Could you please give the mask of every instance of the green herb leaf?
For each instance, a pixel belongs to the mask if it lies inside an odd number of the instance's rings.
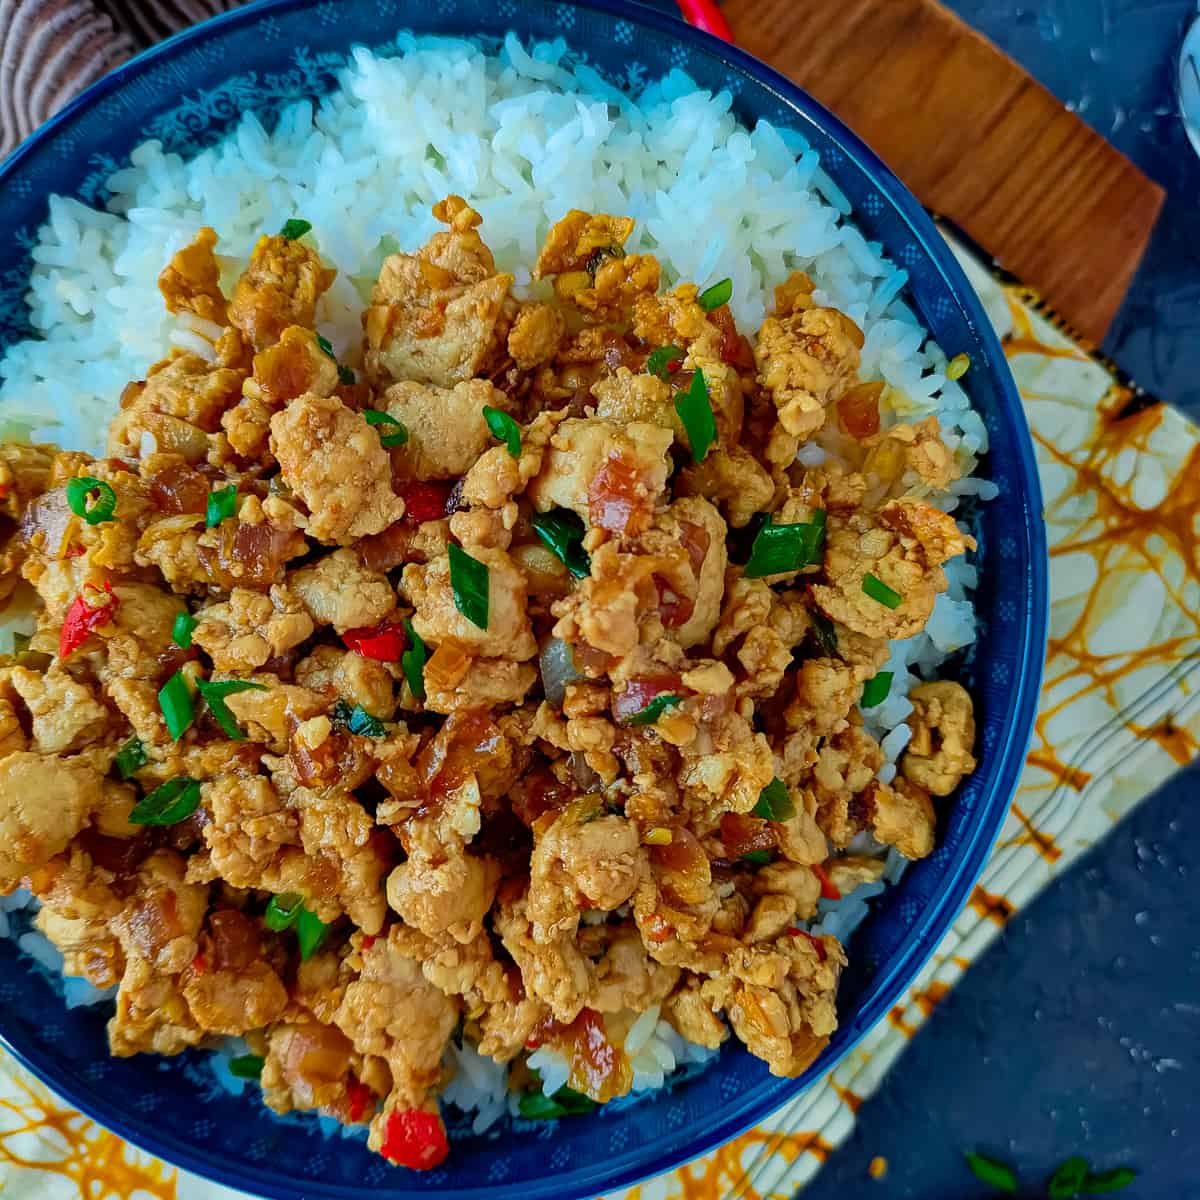
[[[174,740],[178,740],[192,724],[195,716],[193,697],[190,689],[181,672],[177,670],[161,688],[158,694],[159,706],[169,733]]]
[[[386,448],[405,445],[409,439],[409,433],[405,425],[388,413],[373,409],[365,409],[362,414],[370,425],[379,427],[381,444]]]
[[[573,511],[566,509],[557,509],[545,514],[534,514],[531,523],[540,540],[565,564],[572,575],[578,578],[587,578],[590,574],[590,558],[581,545],[585,530],[582,519]]]
[[[245,736],[242,732],[233,714],[225,703],[225,697],[249,690],[268,690],[266,685],[244,680],[227,680],[214,682],[198,680],[197,687],[209,710],[228,738],[232,740],[244,740]]]
[[[785,783],[776,777],[761,792],[758,800],[752,811],[753,815],[767,820],[779,822],[788,820],[795,815],[796,810]]]
[[[539,1092],[524,1093],[519,1101],[520,1116],[530,1120],[555,1119],[565,1116],[582,1115],[593,1111],[597,1106],[595,1101],[565,1085],[550,1098]]]
[[[263,920],[267,928],[275,932],[282,932],[294,925],[304,908],[303,897],[296,893],[286,893],[273,896],[269,902],[264,913]]]
[[[763,850],[759,851],[752,851],[741,856],[741,861],[756,866],[764,866],[769,864],[772,860],[772,854],[770,851]]]
[[[1078,1195],[1089,1171],[1088,1161],[1079,1156],[1073,1156],[1061,1164],[1056,1170],[1047,1185],[1047,1193],[1049,1200],[1070,1200]]]
[[[715,421],[709,392],[702,369],[696,369],[688,391],[676,396],[674,405],[686,432],[694,463],[702,463],[717,436]]]
[[[188,649],[192,644],[192,634],[198,622],[187,611],[181,611],[176,615],[172,628],[172,640],[179,648]]]
[[[466,619],[484,631],[488,628],[489,614],[489,568],[452,542],[448,547],[451,586],[457,608]]]
[[[74,514],[82,518],[91,526],[113,520],[117,504],[117,498],[114,490],[108,483],[92,477],[72,478],[66,485],[66,494],[69,507]]]
[[[519,425],[509,414],[490,406],[484,406],[482,411],[491,434],[500,441],[505,442],[509,453],[514,459],[519,458],[521,451],[521,430]]]
[[[32,639],[31,635],[19,632],[13,632],[13,655],[18,658],[28,652]]]
[[[144,744],[138,737],[134,736],[124,743],[115,756],[114,763],[122,779],[129,780],[147,763],[148,757]]]
[[[280,236],[288,240],[297,240],[309,232],[313,227],[311,223],[304,219],[290,218],[285,222],[280,231]]]
[[[677,369],[682,363],[686,356],[686,351],[682,348],[673,345],[658,348],[651,352],[646,361],[645,369],[648,374],[654,375],[662,379],[667,379],[673,367]]]
[[[330,715],[334,726],[356,735],[380,738],[386,736],[386,728],[384,722],[368,713],[361,705],[351,706],[343,700],[339,700]]]
[[[242,1079],[258,1079],[261,1075],[264,1065],[264,1059],[260,1056],[251,1054],[237,1057],[230,1060],[228,1065],[230,1072],[234,1077]]]
[[[860,708],[865,709],[876,707],[886,699],[890,691],[894,673],[887,671],[881,671],[865,684],[860,700]]]
[[[754,541],[749,559],[743,571],[743,577],[750,579],[759,578],[801,570],[820,561],[824,544],[826,518],[823,510],[816,510],[811,523],[764,524]]]
[[[565,1085],[554,1094],[553,1099],[565,1108],[570,1115],[581,1115],[592,1111],[597,1107],[597,1103],[588,1096]]]
[[[965,1157],[968,1165],[975,1176],[982,1182],[1004,1193],[1013,1194],[1017,1192],[1017,1181],[1014,1172],[1004,1164],[973,1152],[966,1152]]]
[[[180,776],[168,781],[146,795],[130,812],[128,819],[131,824],[162,826],[173,825],[190,817],[200,805],[201,787],[199,782],[187,776]]]
[[[713,285],[701,293],[698,298],[699,304],[706,312],[710,312],[731,301],[733,291],[733,284],[731,278],[726,278]]]
[[[355,384],[357,379],[355,371],[348,366],[339,364],[337,368],[339,383],[344,386],[351,386]]]
[[[641,711],[626,719],[623,723],[627,726],[643,726],[650,725],[657,721],[668,708],[682,703],[682,697],[672,694],[660,693],[650,700]]]
[[[237,492],[234,484],[209,493],[206,508],[206,527],[211,529],[217,526],[224,520],[235,515],[236,509],[236,498]]]
[[[809,615],[818,644],[827,656],[833,657],[839,654],[836,631],[832,622],[822,613],[816,610],[812,610]]]
[[[414,629],[410,620],[404,619],[404,626],[408,641],[408,649],[401,654],[401,666],[410,689],[415,699],[422,702],[425,700],[424,669],[428,656],[424,642]]]
[[[322,947],[328,935],[329,927],[306,908],[302,908],[297,917],[295,927],[302,961],[306,961]]]
[[[1120,1167],[1108,1171],[1087,1175],[1080,1189],[1080,1195],[1096,1195],[1114,1192],[1125,1188],[1137,1178],[1137,1172],[1128,1167]]]
[[[330,358],[336,360],[336,355],[330,341],[321,334],[316,334],[316,341],[319,348]]]
[[[895,591],[872,574],[867,573],[864,577],[862,583],[862,590],[869,597],[888,608],[895,611],[903,602],[903,596]]]

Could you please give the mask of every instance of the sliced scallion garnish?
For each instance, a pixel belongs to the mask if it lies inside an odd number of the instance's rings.
[[[128,819],[131,824],[163,826],[173,825],[190,817],[199,807],[201,796],[201,786],[198,781],[186,776],[180,776],[166,782],[145,796],[130,812]]]
[[[231,1059],[228,1064],[230,1072],[235,1078],[246,1079],[259,1079],[265,1064],[261,1056],[249,1054]]]
[[[772,852],[764,850],[747,852],[741,856],[741,861],[754,866],[764,866],[769,864],[772,860]]]
[[[731,300],[733,292],[733,284],[731,278],[726,278],[713,285],[701,293],[698,298],[698,303],[706,312],[710,312],[726,304]]]
[[[682,697],[674,694],[661,693],[650,700],[642,710],[627,718],[623,723],[628,726],[645,726],[655,723],[667,709],[682,703]]]
[[[381,445],[387,448],[405,445],[409,439],[409,432],[403,423],[386,412],[370,408],[363,410],[363,415],[370,425],[377,428],[379,432]]]
[[[864,577],[862,583],[862,590],[867,596],[886,607],[893,610],[899,607],[903,602],[903,596],[872,574],[868,573]]]
[[[339,383],[344,386],[351,386],[355,384],[357,379],[356,374],[352,368],[343,364],[339,364],[337,368]]]
[[[179,648],[188,649],[192,644],[192,634],[198,622],[186,611],[181,611],[176,615],[172,628],[172,640]]]
[[[703,372],[698,369],[694,373],[689,390],[676,396],[674,405],[686,432],[693,460],[696,464],[702,462],[716,439],[717,433],[710,395]]]
[[[331,722],[335,727],[356,735],[380,738],[386,736],[386,727],[384,722],[373,716],[360,705],[351,706],[345,700],[338,700],[330,714]]]
[[[489,568],[452,542],[448,547],[451,586],[456,606],[462,615],[479,628],[486,631],[489,620]]]
[[[404,619],[404,626],[408,641],[408,649],[401,654],[401,666],[411,692],[416,700],[423,702],[426,696],[424,680],[424,668],[428,657],[424,642],[414,629],[410,620]]]
[[[894,673],[889,671],[881,671],[865,684],[860,701],[860,708],[865,709],[876,707],[886,699],[890,691]]]
[[[686,351],[680,347],[671,345],[658,348],[651,352],[646,361],[645,368],[647,373],[665,380],[671,372],[672,368],[681,365],[686,355]]]
[[[93,477],[80,477],[69,480],[66,486],[67,501],[71,511],[92,526],[113,520],[117,505],[117,496],[110,484]]]
[[[506,444],[508,452],[514,459],[520,457],[521,449],[521,430],[519,425],[509,414],[490,406],[484,406],[482,411],[490,432],[496,438]]]
[[[595,1101],[565,1085],[552,1096],[547,1096],[542,1092],[529,1092],[522,1095],[518,1101],[519,1113],[523,1118],[533,1120],[556,1119],[565,1116],[586,1114],[594,1110],[597,1106]]]
[[[166,682],[158,693],[159,706],[169,733],[174,740],[180,739],[194,721],[195,712],[192,692],[182,673],[177,670]]]
[[[306,908],[302,908],[297,917],[295,927],[302,961],[307,961],[323,944],[328,934],[329,927]]]
[[[824,541],[826,516],[823,510],[816,510],[811,523],[765,524],[760,530],[754,541],[749,559],[743,571],[744,578],[760,578],[800,570],[819,561]]]
[[[1001,1162],[973,1152],[966,1152],[965,1157],[968,1165],[975,1177],[988,1186],[1009,1195],[1017,1192],[1017,1182],[1015,1174],[1011,1168]]]
[[[280,231],[280,236],[288,240],[297,240],[309,232],[313,227],[309,221],[297,218],[290,218],[285,222]]]
[[[304,907],[304,898],[297,893],[286,893],[272,896],[264,912],[263,919],[265,926],[274,932],[283,932],[295,923]]]
[[[832,657],[839,654],[836,630],[832,622],[821,612],[814,610],[810,612],[810,618],[818,645],[827,656]]]
[[[587,578],[590,573],[590,558],[581,546],[585,531],[582,519],[573,511],[566,509],[556,509],[549,513],[533,515],[531,523],[540,540],[559,558],[576,578]]]
[[[231,485],[210,492],[207,499],[206,512],[206,527],[211,529],[220,525],[222,521],[235,515],[237,491],[236,486]]]
[[[776,778],[760,792],[759,798],[752,811],[753,815],[767,820],[779,822],[785,821],[795,816],[796,809],[786,786],[782,780]]]
[[[197,680],[197,687],[209,710],[228,738],[232,740],[245,740],[245,736],[225,702],[227,696],[250,690],[268,690],[266,685],[244,680],[232,680],[214,681]]]
[[[123,780],[130,780],[146,763],[148,759],[144,743],[135,735],[122,745],[114,759],[114,764]]]
[[[336,361],[336,356],[332,344],[327,338],[320,334],[316,334],[316,342],[323,353],[328,357]]]

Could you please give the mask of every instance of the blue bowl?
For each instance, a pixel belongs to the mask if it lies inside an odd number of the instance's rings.
[[[445,1167],[424,1176],[388,1167],[355,1140],[324,1140],[313,1123],[283,1123],[265,1111],[251,1087],[241,1098],[203,1086],[204,1069],[193,1058],[112,1060],[107,1055],[103,1015],[95,1009],[66,1010],[49,979],[18,956],[12,941],[0,941],[0,1034],[12,1052],[64,1098],[138,1146],[220,1183],[283,1200],[359,1200],[365,1183],[380,1200],[430,1194],[476,1200],[572,1200],[627,1186],[705,1152],[761,1120],[831,1068],[895,1003],[958,914],[990,852],[1016,785],[1035,717],[1046,636],[1047,559],[1039,485],[1028,427],[1002,351],[971,287],[918,202],[864,144],[802,91],[746,54],[642,6],[615,0],[561,3],[545,0],[268,0],[224,15],[158,46],[100,81],[19,148],[0,169],[0,346],[29,333],[23,302],[33,234],[45,218],[49,192],[102,200],[104,180],[141,140],[155,136],[176,152],[195,151],[219,137],[247,108],[270,114],[291,100],[328,91],[341,58],[355,43],[381,47],[401,29],[496,38],[512,27],[525,39],[562,38],[615,79],[626,78],[632,58],[652,78],[681,66],[707,89],[731,88],[742,120],[764,119],[799,130],[820,153],[824,167],[853,204],[858,223],[911,273],[910,299],[946,351],[970,353],[969,390],[989,429],[992,449],[982,471],[1001,486],[1001,495],[979,512],[979,642],[959,673],[977,701],[980,769],[943,809],[937,852],[910,870],[855,936],[840,996],[840,1027],[826,1052],[800,1080],[779,1080],[738,1046],[728,1045],[715,1065],[661,1095],[585,1118],[506,1129],[498,1136],[458,1136]]]

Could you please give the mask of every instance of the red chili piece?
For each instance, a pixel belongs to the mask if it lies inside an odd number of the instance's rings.
[[[367,1110],[369,1104],[373,1103],[375,1097],[368,1087],[359,1080],[351,1078],[347,1084],[347,1093],[349,1101],[349,1115],[352,1123],[360,1122]]]
[[[387,1120],[381,1154],[389,1160],[414,1170],[430,1170],[446,1160],[449,1148],[444,1128],[437,1115],[418,1110],[394,1111]]]
[[[102,590],[112,598],[107,603],[96,607],[88,604],[82,592],[74,600],[67,611],[60,634],[59,658],[66,658],[86,640],[95,629],[110,622],[119,606],[119,599],[112,594],[112,585],[106,581]]]
[[[815,864],[811,868],[821,884],[821,896],[828,900],[838,900],[842,898],[842,894],[827,873],[823,865]]]
[[[364,657],[383,662],[399,662],[407,644],[407,638],[402,624],[393,622],[384,622],[377,626],[349,630],[342,635],[344,644],[351,650]]]
[[[789,927],[787,931],[790,935],[804,937],[813,945],[821,962],[826,961],[827,953],[826,949],[821,939],[806,931],[795,927]]]
[[[450,482],[415,482],[402,487],[399,494],[404,501],[406,508],[404,520],[411,524],[419,524],[428,521],[441,519],[446,515],[445,509],[454,485]]]

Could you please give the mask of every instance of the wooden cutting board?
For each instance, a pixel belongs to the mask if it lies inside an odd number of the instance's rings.
[[[1008,270],[1037,291],[1084,337],[1099,344],[1115,316],[1151,235],[1166,194],[1007,56],[935,0],[727,0],[723,7],[738,44],[796,81],[858,133],[894,169],[926,207],[954,222]]]

